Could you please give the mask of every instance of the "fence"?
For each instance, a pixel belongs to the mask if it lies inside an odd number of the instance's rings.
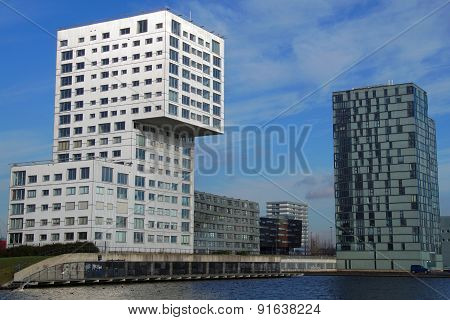
[[[97,261],[95,262],[78,262],[58,264],[44,269],[24,279],[25,283],[34,282],[89,281],[96,280],[109,280],[145,278],[154,278],[184,276],[209,276],[232,275],[259,275],[280,274],[280,263],[274,262],[198,262],[141,262],[119,261]]]

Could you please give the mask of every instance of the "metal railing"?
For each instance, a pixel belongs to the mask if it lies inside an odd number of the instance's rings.
[[[130,247],[99,247],[100,252],[103,253],[162,253],[185,254],[193,254],[193,249],[187,249],[165,248],[150,248]]]

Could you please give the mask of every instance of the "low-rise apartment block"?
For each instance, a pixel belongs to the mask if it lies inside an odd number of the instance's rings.
[[[259,253],[259,207],[258,203],[251,201],[232,198],[203,192],[195,191],[194,236],[194,252],[199,253],[230,252],[235,253],[243,252],[257,254]]]

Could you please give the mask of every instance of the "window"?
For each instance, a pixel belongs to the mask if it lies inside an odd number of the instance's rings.
[[[89,179],[90,172],[90,168],[89,167],[85,167],[80,169],[81,171],[81,175],[80,179]]]
[[[88,223],[88,217],[79,217],[78,220],[78,225],[87,225]]]
[[[181,244],[184,245],[189,245],[190,243],[190,236],[188,235],[182,235],[181,238]]]
[[[177,116],[178,114],[178,107],[176,105],[170,104],[169,105],[169,114]]]
[[[58,162],[68,162],[69,160],[69,154],[59,154],[58,157]]]
[[[88,201],[79,201],[78,204],[78,209],[81,210],[87,210],[88,208]]]
[[[65,90],[60,90],[60,99],[66,99],[71,97],[71,90],[69,89],[63,89]]]
[[[122,28],[124,29],[120,29],[120,35],[123,35],[130,34],[130,28]]]
[[[118,137],[113,137],[113,143],[116,144],[121,143],[122,140],[120,136]]]
[[[79,194],[81,195],[85,194],[89,194],[89,186],[82,186],[80,187],[79,188]]]
[[[70,135],[70,128],[61,128],[58,130],[58,134],[60,138],[67,137],[71,136]]]
[[[116,227],[119,228],[127,228],[127,219],[126,217],[118,216],[116,218]]]
[[[171,46],[178,49],[179,45],[179,41],[176,37],[170,36],[170,37],[169,41],[170,45]]]
[[[148,21],[146,20],[142,20],[137,22],[137,33],[143,33],[148,31]]]
[[[182,117],[186,119],[189,119],[189,114],[190,114],[188,110],[186,109],[182,109]]]
[[[185,193],[190,193],[190,184],[182,184],[182,192]]]
[[[190,206],[190,197],[182,197],[182,205],[185,206]]]
[[[182,219],[189,219],[190,217],[190,210],[188,209],[182,209],[181,211],[181,215]]]
[[[115,122],[115,131],[125,130],[125,122]]]
[[[13,186],[24,186],[25,184],[26,175],[26,171],[15,171],[17,172],[13,172]]]
[[[61,73],[67,73],[72,72],[72,64],[70,63],[66,64],[62,64],[61,67]]]
[[[213,102],[220,104],[221,102],[221,95],[214,93],[213,94]]]
[[[20,204],[11,204],[11,215],[19,215],[24,214],[24,204],[22,203]]]
[[[117,179],[117,183],[120,184],[127,185],[128,183],[128,174],[118,173]]]
[[[28,183],[36,183],[37,181],[37,175],[32,175],[28,176]]]
[[[170,63],[169,66],[169,73],[176,75],[178,75],[178,66],[172,63]]]
[[[113,157],[117,158],[115,157],[121,157],[121,150],[114,150],[113,153]]]
[[[65,220],[65,225],[67,226],[71,226],[75,224],[75,220],[74,217],[66,217]]]
[[[106,39],[110,38],[110,34],[108,31],[107,33],[103,33],[102,35],[102,39]]]
[[[190,104],[190,98],[188,96],[182,95],[182,104],[189,106]],[[192,101],[194,101],[193,99]]]
[[[74,187],[67,187],[66,190],[66,195],[75,195],[76,193],[76,188]]]
[[[216,81],[213,81],[213,90],[215,90],[221,92],[221,83]],[[220,103],[220,100],[219,101]]]
[[[220,43],[214,40],[212,40],[212,48],[211,48],[213,53],[220,55]]]
[[[170,49],[169,54],[169,58],[173,61],[178,62],[178,52],[174,50]]]
[[[172,20],[171,27],[172,34],[173,33],[177,35],[180,36],[181,32],[181,27],[180,23],[174,20]]]
[[[61,52],[61,60],[64,61],[69,60],[73,58],[73,51],[71,50],[67,51],[65,51]]]
[[[127,188],[117,187],[117,198],[120,199],[127,199]]]
[[[187,66],[190,66],[190,58],[186,56],[183,55],[182,59],[182,63]]]
[[[107,123],[103,124],[99,124],[99,133],[109,133],[111,131],[110,128],[111,127],[110,123]]]
[[[125,243],[126,241],[126,232],[124,231],[116,231],[116,242],[119,243]]]
[[[181,231],[184,232],[189,232],[190,228],[190,223],[188,222],[182,222],[181,225]]]
[[[134,243],[143,243],[144,241],[144,233],[142,232],[134,232]]]
[[[10,229],[12,230],[23,229],[23,219],[10,219]]]
[[[178,92],[171,90],[169,90],[169,100],[173,102],[177,102],[176,103],[178,102]]]
[[[221,127],[221,120],[214,118],[213,119],[213,127],[218,128],[220,129]]]
[[[134,221],[134,229],[142,229],[143,231],[144,227],[144,219],[142,218],[135,218]]]
[[[68,169],[67,174],[68,172],[67,179],[68,180],[76,180],[76,169]]]
[[[67,76],[65,77],[61,77],[61,86],[65,86],[73,84],[72,83],[72,76]]]
[[[140,160],[145,160],[145,150],[143,149],[136,148],[136,158]]]
[[[173,77],[169,76],[169,86],[172,88],[178,89],[178,79]]]

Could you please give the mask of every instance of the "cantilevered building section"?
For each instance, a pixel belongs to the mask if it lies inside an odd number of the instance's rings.
[[[194,137],[223,133],[224,109],[223,89],[224,85],[224,42],[222,38],[166,10],[126,18],[60,30],[58,34],[57,52],[53,160],[46,163],[18,165],[12,165],[8,241],[10,246],[22,244],[39,245],[56,242],[93,241],[101,248],[122,248],[193,252],[194,170]]]
[[[271,202],[266,203],[267,218],[285,218],[298,220],[302,220],[301,227],[302,228],[301,235],[301,246],[296,248],[296,253],[302,253],[306,255],[310,254],[309,237],[308,208],[307,204],[302,202],[282,201],[275,201]]]
[[[439,233],[439,202],[436,145],[436,134],[434,121],[428,117],[428,104],[426,92],[411,82],[406,84],[375,86],[333,93],[335,192],[336,199],[337,267],[341,269],[378,269],[409,270],[411,265],[417,264],[434,269],[442,269],[441,247]]]

